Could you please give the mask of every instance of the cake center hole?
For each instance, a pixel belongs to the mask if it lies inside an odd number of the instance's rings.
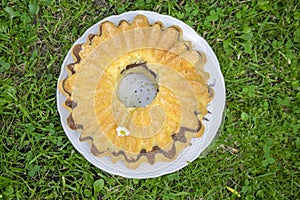
[[[119,99],[125,106],[130,108],[145,107],[150,104],[155,98],[157,94],[158,90],[158,85],[156,81],[156,77],[154,73],[144,66],[138,66],[124,70],[121,74],[121,78],[119,82],[117,90],[117,94]]]

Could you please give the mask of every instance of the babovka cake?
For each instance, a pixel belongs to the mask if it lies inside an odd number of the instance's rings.
[[[144,162],[152,164],[161,161],[173,161],[181,151],[189,145],[192,138],[201,137],[204,132],[204,127],[201,121],[208,111],[206,107],[213,97],[212,92],[207,84],[210,75],[203,70],[206,62],[206,55],[202,52],[193,50],[192,43],[183,39],[181,28],[176,26],[165,27],[161,22],[150,23],[144,15],[137,15],[131,24],[124,20],[117,25],[107,21],[100,25],[98,34],[89,35],[86,43],[73,46],[72,53],[75,61],[67,66],[68,76],[60,82],[59,89],[66,97],[64,105],[70,114],[66,120],[70,129],[77,130],[80,134],[80,141],[91,143],[91,153],[97,156],[110,156],[113,162],[122,161],[127,167],[134,169]]]

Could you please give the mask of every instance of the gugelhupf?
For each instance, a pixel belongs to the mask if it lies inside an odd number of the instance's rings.
[[[66,122],[70,128],[80,132],[80,141],[88,141],[91,145],[91,153],[97,156],[110,156],[113,162],[121,160],[128,167],[134,169],[144,162],[152,164],[159,161],[173,161],[180,152],[190,144],[190,140],[194,137],[200,137],[204,132],[202,120],[207,113],[207,105],[213,97],[207,83],[210,75],[203,70],[206,62],[206,55],[202,52],[194,50],[191,42],[182,39],[182,30],[176,26],[166,27],[160,22],[149,24],[148,19],[142,15],[137,15],[131,24],[123,19],[117,26],[108,21],[101,24],[99,28],[99,33],[95,35],[89,35],[87,42],[73,47],[72,52],[75,62],[67,66],[68,76],[60,84],[59,89],[67,98],[63,105],[71,112]]]

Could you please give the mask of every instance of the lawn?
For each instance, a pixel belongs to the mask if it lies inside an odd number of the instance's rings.
[[[166,1],[160,0],[134,1],[96,0],[92,2],[86,1],[52,1],[48,0],[34,1],[10,1],[2,0],[0,15],[0,172],[0,199],[228,199],[296,199],[300,197],[300,141],[299,137],[300,121],[300,70],[299,59],[300,37],[300,7],[297,1],[282,0],[268,1],[261,0],[245,1],[222,0],[218,1]],[[177,172],[157,178],[144,180],[134,180],[108,174],[90,164],[70,143],[61,126],[56,104],[56,86],[62,62],[72,44],[92,25],[108,16],[125,12],[132,10],[148,10],[170,15],[183,21],[195,29],[210,45],[218,57],[225,80],[227,96],[224,126],[219,136],[207,153]],[[239,195],[227,188],[233,188]]]

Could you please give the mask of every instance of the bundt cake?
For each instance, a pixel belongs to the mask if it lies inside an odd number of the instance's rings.
[[[193,50],[192,43],[183,39],[181,29],[176,26],[165,27],[160,21],[149,25],[148,19],[142,15],[137,15],[131,23],[123,20],[116,25],[108,21],[101,24],[99,28],[99,33],[94,35],[90,34],[86,43],[73,46],[72,53],[75,61],[67,66],[68,76],[60,82],[59,89],[66,97],[64,105],[70,114],[66,120],[70,129],[77,130],[80,134],[80,142],[88,141],[91,145],[91,153],[97,156],[110,156],[113,162],[123,161],[126,166],[133,169],[138,167],[141,163],[146,162],[153,164],[160,161],[173,161],[181,151],[189,145],[192,138],[199,137],[204,133],[203,118],[207,113],[207,105],[213,97],[207,83],[210,75],[203,70],[206,62],[206,55],[202,52]]]

